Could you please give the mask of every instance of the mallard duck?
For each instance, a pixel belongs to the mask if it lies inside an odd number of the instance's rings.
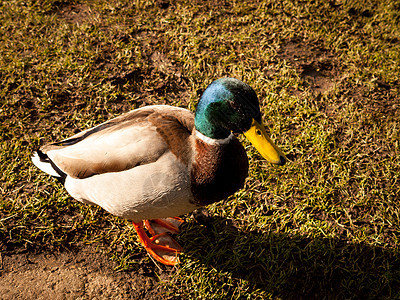
[[[178,255],[183,249],[167,232],[177,233],[182,220],[177,217],[193,211],[198,208],[226,198],[242,188],[248,173],[248,160],[245,150],[233,133],[244,134],[266,160],[274,164],[283,165],[286,160],[284,154],[271,140],[262,124],[258,98],[253,89],[248,85],[237,79],[231,78],[222,78],[211,83],[201,96],[195,114],[186,109],[162,105],[155,105],[136,109],[61,141],[42,146],[32,157],[33,162],[38,168],[60,180],[70,195],[81,202],[99,205],[112,214],[132,221],[140,241],[152,257],[163,264],[174,265],[179,261]]]

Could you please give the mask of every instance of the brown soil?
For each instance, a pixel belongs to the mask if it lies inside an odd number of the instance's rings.
[[[318,43],[314,41],[305,41],[301,38],[297,37],[286,41],[280,47],[278,54],[280,58],[287,61],[296,68],[300,76],[308,87],[315,92],[321,92],[319,93],[327,92],[332,88],[338,79],[337,77],[339,72],[338,68],[338,64],[335,58],[335,54],[324,48]]]
[[[71,252],[34,254],[29,252],[16,254],[4,255],[0,256],[0,291],[1,299],[159,299],[163,298],[157,290],[157,282],[153,276],[145,275],[143,271],[133,272],[115,272],[116,265],[105,255],[100,254],[89,247],[84,247],[78,251]]]

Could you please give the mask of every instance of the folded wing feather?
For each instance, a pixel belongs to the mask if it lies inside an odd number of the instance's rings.
[[[164,115],[167,107],[162,106],[150,106],[130,112],[111,120],[91,129],[82,132],[68,139],[42,147],[41,151],[46,154],[57,167],[71,177],[83,179],[98,174],[122,171],[135,167],[135,166],[154,162],[168,150],[168,145],[158,132],[154,122],[158,115]],[[176,112],[187,114],[188,119],[194,118],[190,112],[183,109],[175,108]],[[167,108],[171,113],[171,107]]]

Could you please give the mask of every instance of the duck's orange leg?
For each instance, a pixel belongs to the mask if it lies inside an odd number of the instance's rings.
[[[146,220],[137,223],[133,221],[133,225],[138,235],[139,240],[151,256],[158,261],[164,264],[173,266],[179,263],[178,255],[182,252],[182,248],[167,232],[179,233],[178,227],[183,221],[177,218],[169,218],[165,219]],[[151,235],[151,237],[148,236],[143,227],[143,223]]]
[[[174,218],[155,219],[151,220],[145,220],[143,221],[146,228],[152,236],[165,232],[168,232],[177,234],[181,231],[179,231],[179,226],[184,222],[181,218],[177,217],[172,217]]]

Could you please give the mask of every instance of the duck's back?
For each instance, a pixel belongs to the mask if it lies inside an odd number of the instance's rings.
[[[168,106],[157,105],[137,109],[77,134],[65,140],[41,147],[40,152],[46,154],[55,165],[68,176],[83,179],[98,174],[123,171],[139,165],[143,165],[157,161],[166,151],[171,150],[181,158],[187,160],[189,154],[184,146],[194,127],[194,120],[193,113],[185,109]]]

